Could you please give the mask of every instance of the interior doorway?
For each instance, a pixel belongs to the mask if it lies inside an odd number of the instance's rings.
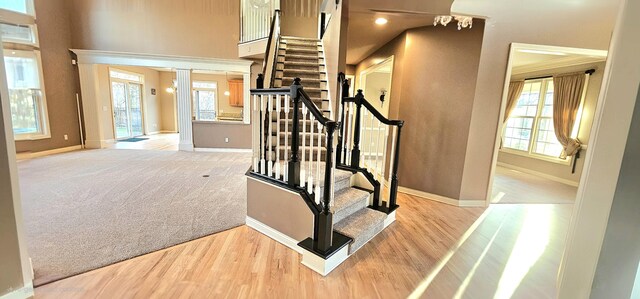
[[[394,57],[391,56],[378,63],[369,67],[361,72],[360,75],[359,89],[362,89],[366,99],[372,104],[386,117],[388,117],[389,105],[391,98],[391,85],[392,81]]]
[[[114,134],[116,140],[126,139],[141,136],[145,134],[144,130],[143,107],[143,87],[144,77],[141,75],[114,69],[110,69],[111,97],[113,116]]]
[[[513,44],[510,55],[509,69],[505,86],[501,126],[497,133],[499,145],[495,153],[496,159],[492,174],[492,187],[488,199],[490,204],[574,204],[584,162],[583,158],[588,148],[593,118],[602,83],[607,51],[524,44]],[[576,92],[566,93],[567,87]]]

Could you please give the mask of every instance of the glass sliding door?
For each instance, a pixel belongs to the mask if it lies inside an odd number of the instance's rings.
[[[129,106],[127,98],[127,84],[123,82],[112,82],[112,97],[114,120],[115,134],[115,138],[118,139],[127,138],[131,136],[130,126],[129,111]]]
[[[116,139],[124,139],[144,135],[143,123],[142,98],[143,85],[139,83],[112,77],[111,83],[112,93],[111,91],[114,121],[114,134]]]
[[[130,115],[131,131],[131,135],[132,137],[144,135],[143,127],[142,110],[142,85],[135,83],[128,83],[128,91],[130,108],[129,111]]]

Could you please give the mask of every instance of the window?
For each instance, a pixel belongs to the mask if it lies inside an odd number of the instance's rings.
[[[0,2],[0,9],[3,9],[24,14],[33,15],[34,15],[34,9],[33,0],[3,0],[1,1]]]
[[[0,23],[0,31],[2,35],[3,42],[7,42],[11,43],[22,44],[35,47],[39,47],[36,31],[36,25],[19,25],[3,23]]]
[[[217,83],[212,81],[195,81],[192,83],[193,87],[193,102],[192,115],[194,120],[208,121],[212,121],[216,120],[217,114],[216,108],[217,94]]]
[[[14,133],[16,140],[49,138],[47,111],[42,75],[40,55],[38,51],[30,51],[4,50],[5,60],[5,65],[10,101],[11,113]]]
[[[503,150],[513,153],[528,155],[534,157],[560,162],[569,162],[559,158],[562,150],[562,146],[558,141],[555,134],[553,123],[553,78],[546,79],[529,80],[525,82],[522,94],[518,100],[515,107],[508,120],[503,133]],[[580,124],[578,119],[576,125]]]

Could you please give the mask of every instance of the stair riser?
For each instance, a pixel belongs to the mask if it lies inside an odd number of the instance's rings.
[[[292,62],[311,62],[315,63],[322,64],[324,63],[324,59],[321,57],[316,56],[318,55],[297,55],[291,54],[289,55],[283,54],[280,56],[278,56],[278,62],[283,62],[287,61]]]

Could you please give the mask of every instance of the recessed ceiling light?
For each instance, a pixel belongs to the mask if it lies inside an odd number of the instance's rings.
[[[567,54],[562,52],[546,51],[540,50],[522,49],[521,49],[517,52],[536,54],[549,55],[566,56]]]
[[[379,25],[383,25],[387,23],[389,21],[385,18],[380,17],[375,20],[375,23]]]

